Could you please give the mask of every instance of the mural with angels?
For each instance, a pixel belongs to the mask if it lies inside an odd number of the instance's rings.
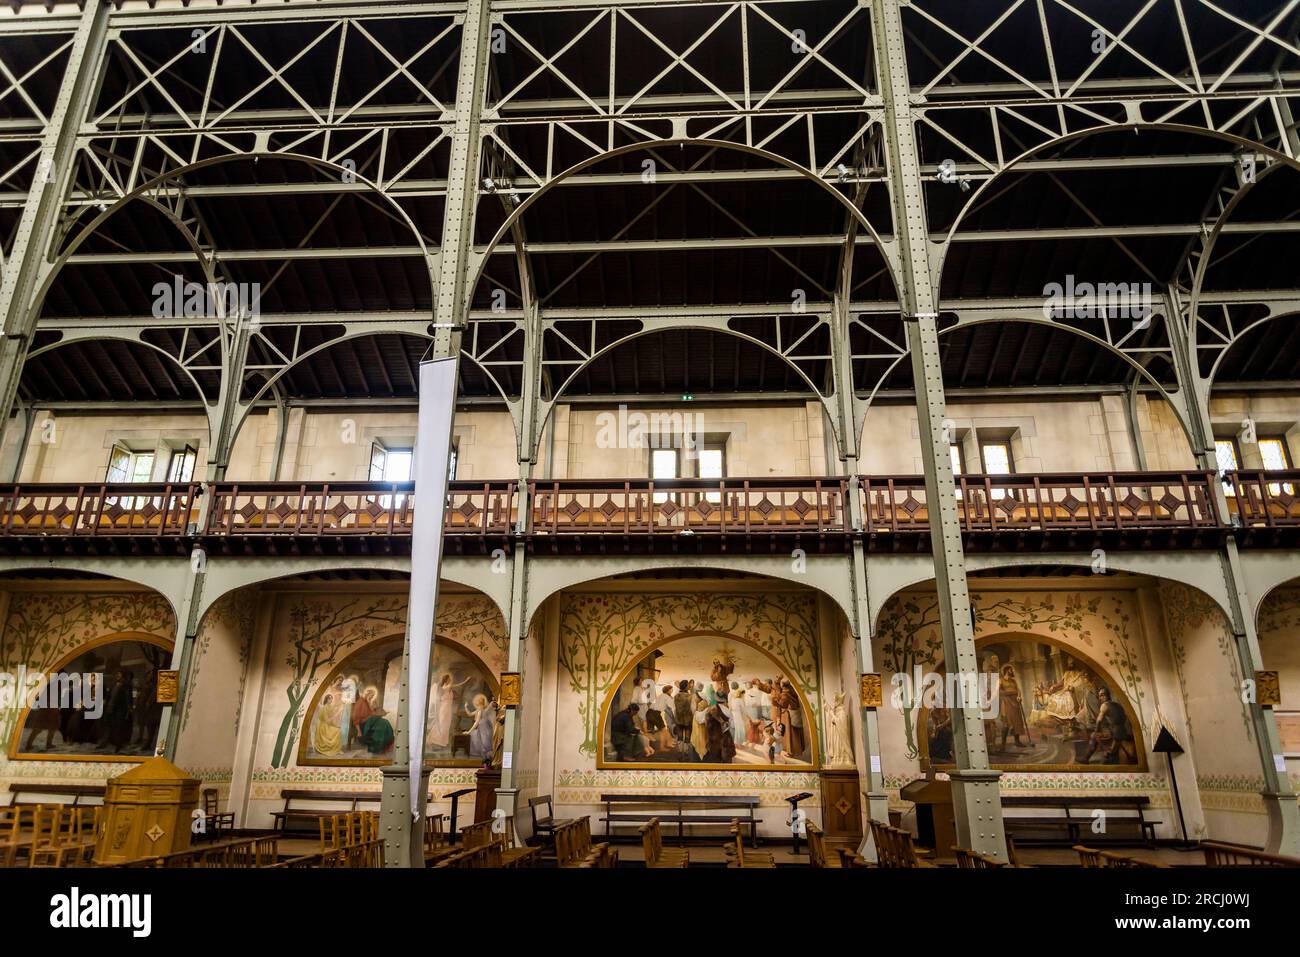
[[[320,766],[381,765],[391,762],[398,707],[403,636],[399,634],[370,643],[348,656],[321,684],[309,709],[299,745],[298,764]],[[459,645],[441,636],[434,643],[425,738],[425,762],[441,766],[476,766],[491,758],[498,719],[497,683],[482,661]]]

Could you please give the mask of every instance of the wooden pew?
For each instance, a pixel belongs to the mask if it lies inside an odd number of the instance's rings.
[[[1150,805],[1150,798],[1144,795],[1104,795],[1084,797],[1073,797],[1057,795],[1032,796],[1026,795],[1003,795],[1002,802],[1003,809],[1020,808],[1043,809],[1058,812],[1044,815],[1003,815],[1007,833],[1017,833],[1022,844],[1029,840],[1049,843],[1065,840],[1075,845],[1083,836],[1083,829],[1089,829],[1087,838],[1092,844],[1099,841],[1122,842],[1140,840],[1150,846],[1154,845],[1156,821],[1149,820],[1144,816]],[[1100,835],[1091,833],[1092,813],[1099,808],[1106,814],[1106,832]]]
[[[272,814],[276,831],[283,835],[291,833],[319,834],[319,818],[350,812],[356,812],[360,803],[377,803],[380,799],[379,792],[297,790],[286,789],[279,792],[285,806]],[[302,802],[330,802],[337,806],[327,808],[302,806]]]

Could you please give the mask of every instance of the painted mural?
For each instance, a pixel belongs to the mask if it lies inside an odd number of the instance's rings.
[[[762,789],[769,779],[809,779],[808,769],[818,766],[822,682],[817,601],[811,593],[770,588],[762,591],[606,592],[573,592],[563,595],[558,610],[559,712],[557,716],[557,778],[594,789],[630,786],[669,786],[645,780],[689,780],[688,790],[734,787],[737,776]],[[672,742],[656,728],[656,738],[675,753],[636,754],[635,742],[621,760],[613,742],[613,716],[627,708],[628,680],[650,658],[663,673],[658,692],[671,680],[678,695],[681,681],[694,682],[702,697],[712,686],[715,702],[722,697],[713,678],[715,656],[725,672],[724,649],[734,659],[725,684],[756,679],[783,696],[773,679],[788,681],[791,713],[799,706],[801,747],[791,757],[790,733],[796,719],[781,720],[783,739],[764,742],[772,715],[771,692],[751,693],[755,721],[763,718],[761,697],[767,695],[766,720],[755,728],[726,718],[731,746],[721,743],[718,724],[714,729],[715,751],[697,749],[686,740]],[[699,639],[698,653],[677,667],[673,641]],[[744,737],[733,755],[737,733]],[[566,789],[564,793],[572,799],[579,791]],[[776,763],[768,761],[769,745]],[[707,736],[709,716],[702,727]]]
[[[783,768],[813,767],[816,761],[815,733],[805,702],[794,682],[772,657],[745,643],[705,634],[669,640],[638,658],[623,674],[604,703],[600,756],[600,766],[673,766]]]
[[[314,699],[340,710],[349,703],[336,698],[324,703],[324,694],[317,694],[346,658],[358,649],[405,633],[407,597],[390,594],[330,595],[312,593],[285,596],[279,610],[273,640],[284,650],[281,665],[271,680],[282,687],[286,699],[271,750],[270,767],[277,769],[288,768],[296,755],[317,756],[310,764],[335,764],[313,746],[315,714],[309,715]],[[452,593],[440,596],[436,619],[437,635],[447,637],[485,663],[490,674],[504,669],[507,635],[504,621],[493,601],[481,595]],[[351,759],[370,765],[385,763],[382,724],[375,721],[364,753]],[[375,701],[366,703],[373,709],[388,712],[374,717],[391,721],[396,708],[384,708],[385,686],[380,679],[363,684],[357,691],[364,698],[367,687],[375,686]],[[350,732],[347,751],[355,751]],[[372,746],[381,747],[378,752],[369,751]],[[340,735],[344,732],[340,713]]]
[[[85,652],[95,651],[107,669],[101,691],[111,693],[120,680],[111,671],[112,664],[124,658],[130,678],[132,732],[119,751],[111,739],[106,748],[96,732],[93,740],[66,741],[62,714],[57,715],[60,728],[46,727],[38,738],[34,735],[23,695],[11,695],[0,707],[0,739],[5,745],[5,759],[34,758],[47,762],[64,761],[66,765],[43,764],[41,774],[90,774],[88,762],[139,760],[130,740],[144,736],[137,724],[144,712],[135,706],[149,678],[148,668],[137,668],[137,660],[146,653],[108,647],[102,652],[96,649],[117,639],[139,641],[161,648],[170,648],[175,635],[175,620],[170,604],[158,593],[142,590],[103,592],[36,590],[11,592],[0,636],[0,671],[10,675],[52,675],[73,672],[90,664]],[[36,715],[36,724],[54,725],[54,716]],[[91,733],[72,728],[72,738],[91,738]],[[122,739],[124,719],[119,717],[114,739]],[[126,689],[118,691],[117,706],[121,714]],[[15,774],[19,765],[11,765],[4,774]],[[154,751],[152,741],[144,754]]]
[[[982,680],[981,713],[991,766],[1007,770],[1079,771],[1084,770],[1146,770],[1146,760],[1141,728],[1126,696],[1109,675],[1074,649],[1047,640],[1009,636],[976,642]],[[955,760],[952,715],[948,708],[925,708],[925,723],[922,754],[934,766],[952,765]]]
[[[157,672],[170,665],[171,645],[144,635],[97,641],[49,672],[41,684],[28,689],[28,707],[20,719],[8,752],[10,757],[30,759],[99,760],[134,760],[154,754],[163,706],[157,703]]]
[[[399,687],[403,636],[399,634],[368,644],[345,659],[321,685],[306,718],[297,763],[321,766],[381,765],[391,760],[395,723],[399,710]],[[477,766],[492,755],[497,713],[497,684],[481,660],[444,638],[435,643],[431,666],[431,684],[425,734],[425,760],[439,766]]]

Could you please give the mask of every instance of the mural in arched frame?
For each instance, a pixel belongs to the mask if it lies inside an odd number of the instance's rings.
[[[136,762],[155,753],[163,706],[157,702],[157,672],[170,666],[173,643],[147,632],[127,631],[106,635],[81,645],[60,660],[38,684],[28,688],[25,674],[18,681],[13,693],[24,695],[22,708],[6,752],[11,759],[93,762]]]
[[[1122,685],[1105,669],[1075,647],[1046,636],[1010,633],[979,638],[975,644],[982,679],[990,694],[981,693],[985,734],[991,768],[1008,771],[1039,772],[1131,772],[1148,770],[1142,726]],[[919,712],[921,762],[940,769],[954,766],[955,755],[950,710],[923,705]],[[946,674],[942,662],[935,667],[935,674]],[[998,675],[995,689],[991,675]]]
[[[369,643],[350,653],[320,684],[307,710],[298,746],[297,763],[301,766],[381,766],[391,763],[404,635],[399,632]],[[425,733],[425,763],[443,767],[478,767],[491,758],[497,719],[498,681],[481,658],[459,643],[438,634],[434,643],[430,669],[431,683]]]
[[[619,674],[602,704],[597,745],[597,768],[689,769],[694,770],[814,770],[820,765],[816,724],[809,703],[785,668],[768,652],[735,635],[710,632],[674,636],[649,646]]]

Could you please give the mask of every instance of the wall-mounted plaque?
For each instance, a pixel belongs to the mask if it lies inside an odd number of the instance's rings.
[[[883,704],[882,677],[879,673],[865,673],[860,676],[860,690],[861,706],[867,708],[881,708]]]
[[[157,681],[156,702],[162,704],[176,704],[178,699],[179,681],[179,670],[158,670],[157,675]]]
[[[507,672],[500,675],[500,705],[508,707],[519,707],[521,700],[521,681],[520,674],[516,672]]]

